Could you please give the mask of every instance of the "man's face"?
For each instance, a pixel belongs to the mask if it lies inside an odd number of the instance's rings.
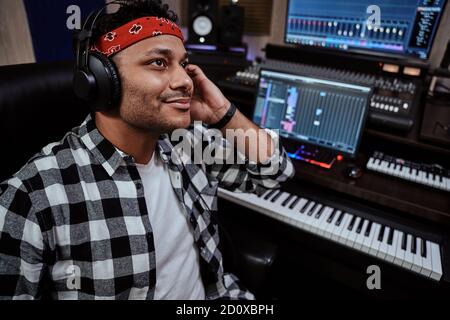
[[[181,40],[171,35],[162,35],[143,40],[119,52],[113,59],[118,67],[122,84],[122,98],[120,108],[120,117],[131,126],[147,131],[162,133],[167,133],[177,128],[185,128],[191,123],[190,110],[190,99],[193,93],[193,83],[185,69],[188,64],[186,51]]]

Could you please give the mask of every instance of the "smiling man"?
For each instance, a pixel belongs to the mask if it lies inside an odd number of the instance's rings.
[[[293,174],[293,168],[275,133],[260,129],[241,114],[197,66],[189,64],[175,14],[159,1],[127,1],[117,12],[99,17],[95,25],[92,50],[106,58],[117,71],[120,84],[120,100],[115,107],[101,110],[94,109],[80,126],[71,130],[60,142],[49,144],[10,179],[0,184],[0,297],[10,299],[33,299],[48,296],[55,299],[179,299],[254,298],[235,276],[224,271],[217,223],[215,218],[218,186],[238,191],[254,191],[257,187],[275,188]],[[192,163],[174,150],[175,141],[171,140],[171,132],[186,127],[185,137],[194,137],[192,125],[195,120],[204,123],[199,130],[205,133],[208,127],[221,130],[256,131],[256,141],[236,147],[237,153],[245,159],[244,163]],[[223,138],[203,142],[202,146],[216,145],[224,149],[233,147],[235,135],[231,142]]]

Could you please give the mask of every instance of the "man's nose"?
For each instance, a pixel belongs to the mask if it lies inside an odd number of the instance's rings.
[[[186,91],[191,91],[193,87],[193,81],[182,66],[178,66],[174,71],[172,75],[170,83],[171,89],[176,90],[178,90],[182,89]]]

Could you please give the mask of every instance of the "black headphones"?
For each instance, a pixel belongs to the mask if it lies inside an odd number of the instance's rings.
[[[114,4],[125,5],[126,1],[114,1],[107,4],[101,8],[90,13],[81,30],[77,30],[75,35],[76,47],[76,62],[74,72],[73,84],[75,95],[89,103],[93,111],[109,111],[114,109],[119,106],[121,95],[121,84],[119,74],[116,65],[107,57],[99,52],[91,51],[91,40],[95,23],[100,15],[109,5]]]

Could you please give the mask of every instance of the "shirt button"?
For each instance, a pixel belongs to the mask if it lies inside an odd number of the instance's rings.
[[[136,188],[139,189],[143,188],[142,187],[142,184],[139,182],[136,183]]]

